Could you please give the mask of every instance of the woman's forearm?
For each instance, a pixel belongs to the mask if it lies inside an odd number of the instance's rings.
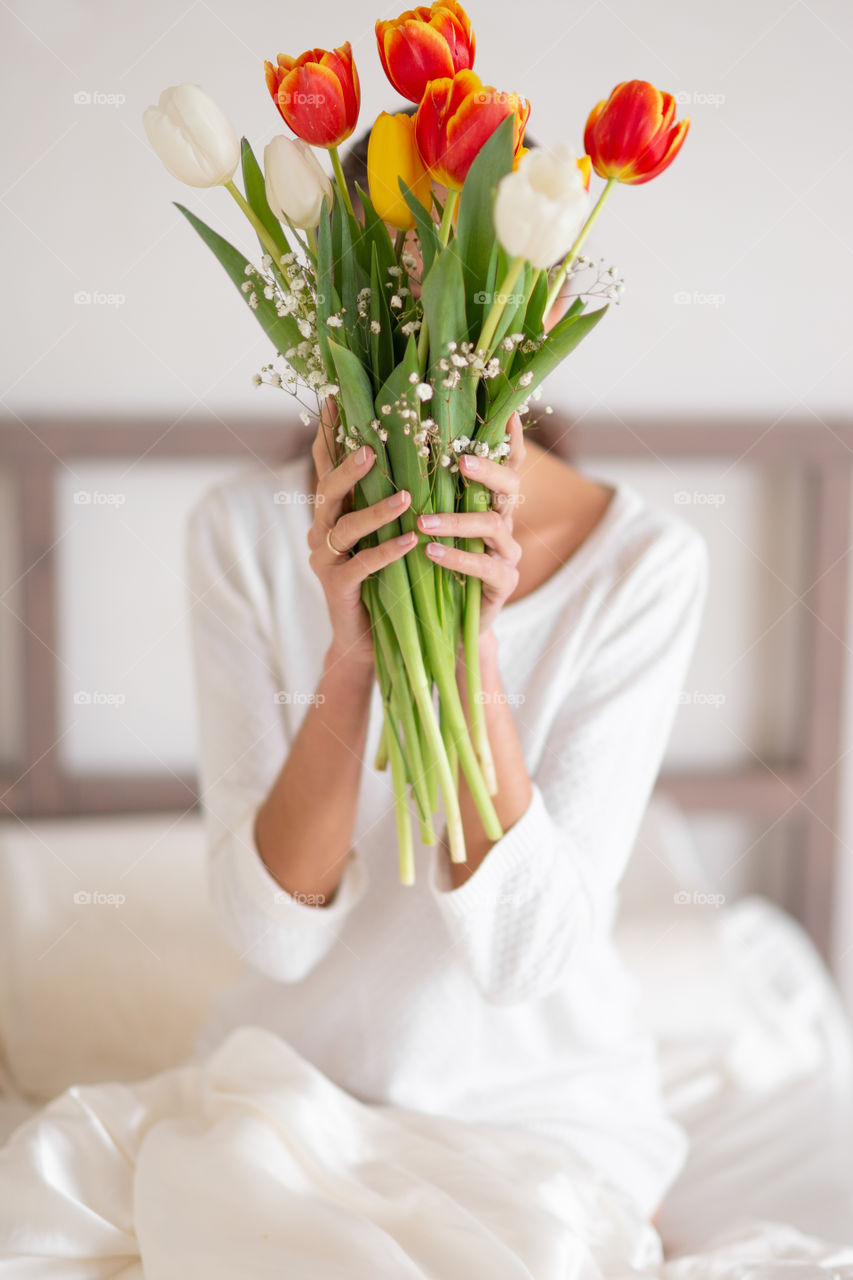
[[[351,845],[374,678],[373,664],[354,660],[332,647],[327,654],[315,699],[306,714],[284,764],[255,819],[255,842],[263,863],[284,890],[316,907],[330,904],[342,876]]]
[[[499,669],[497,643],[493,632],[487,631],[480,638],[481,675],[485,717],[496,771],[498,789],[494,802],[502,828],[506,831],[521,818],[529,806],[532,792],[531,785],[515,724],[510,699],[504,689]],[[460,802],[467,856],[466,863],[447,863],[454,888],[464,883],[482,863],[493,843],[484,832],[478,811],[462,774],[460,773]],[[460,661],[458,677],[464,705],[467,711],[467,690],[464,677],[464,663]]]

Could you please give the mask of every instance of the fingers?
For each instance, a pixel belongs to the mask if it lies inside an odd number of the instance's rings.
[[[338,419],[338,412],[336,403],[333,396],[328,396],[321,407],[320,421],[312,448],[312,453],[318,480],[324,476],[334,467],[335,449],[335,436]]]
[[[507,460],[507,465],[516,472],[520,471],[521,464],[526,454],[526,446],[521,418],[518,412],[513,412],[508,422],[508,432],[510,436],[510,450]]]
[[[342,560],[339,571],[341,584],[345,587],[351,587],[359,584],[372,574],[406,555],[416,544],[418,539],[415,530],[397,537],[391,538],[375,546],[364,549],[355,555]]]
[[[425,549],[430,558],[445,568],[478,578],[500,598],[505,600],[514,591],[519,579],[519,569],[501,557],[485,553],[468,552],[439,543],[428,543]]]
[[[370,446],[364,445],[353,453],[347,455],[339,466],[331,468],[318,477],[315,517],[308,535],[308,545],[313,550],[325,542],[326,535],[342,515],[344,499],[362,477],[367,474],[375,460],[375,455]]]
[[[499,556],[513,566],[521,559],[521,547],[512,537],[510,529],[499,510],[490,509],[482,512],[460,513],[432,513],[421,515],[418,519],[418,528],[434,537],[482,538]]]
[[[408,506],[411,500],[408,491],[401,490],[368,507],[345,513],[336,522],[333,527],[332,543],[341,551],[349,551],[364,537],[397,519]]]

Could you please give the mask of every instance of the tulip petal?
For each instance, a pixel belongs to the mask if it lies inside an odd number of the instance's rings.
[[[348,136],[352,129],[347,129],[347,117],[339,80],[329,68],[318,63],[300,65],[286,75],[279,88],[277,102],[281,114],[294,133],[312,145],[327,146]]]
[[[390,80],[399,93],[413,102],[419,102],[423,94],[424,85],[434,79],[453,77],[454,67],[447,41],[428,24],[407,22],[388,32],[385,41],[385,68]]]
[[[446,41],[454,71],[473,68],[475,53],[475,40],[467,14],[455,0],[441,0],[441,3],[433,4],[430,25]]]
[[[590,153],[593,151],[595,145],[594,140],[594,127],[602,112],[606,105],[606,99],[602,99],[596,105],[589,114],[586,124],[584,134],[584,146],[585,152]]]
[[[360,106],[360,87],[357,72],[352,58],[351,45],[347,41],[344,45],[332,51],[325,52],[321,60],[321,65],[328,67],[336,75],[344,101],[346,120],[351,132],[357,119]]]
[[[599,166],[613,173],[633,168],[633,161],[649,144],[660,128],[663,104],[662,93],[648,82],[635,80],[623,83],[614,90],[593,131],[597,154],[593,153]]]
[[[666,145],[663,152],[652,166],[640,172],[636,176],[626,180],[628,185],[640,185],[656,177],[666,169],[672,163],[682,146],[689,129],[690,117],[685,117],[679,124],[674,127],[666,137]],[[641,161],[645,164],[644,156],[639,158],[638,169]]]

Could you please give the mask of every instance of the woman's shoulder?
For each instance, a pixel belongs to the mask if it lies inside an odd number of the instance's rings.
[[[191,506],[188,517],[189,529],[217,529],[221,536],[251,530],[256,536],[265,529],[281,523],[282,511],[298,513],[314,498],[311,489],[311,454],[299,456],[276,465],[258,464],[244,467],[208,485]]]
[[[530,517],[522,514],[521,523],[527,525],[530,547],[537,547],[559,574],[564,568],[572,581],[579,576],[623,594],[636,588],[640,582],[677,577],[706,578],[708,565],[707,542],[696,527],[677,512],[651,500],[626,480],[608,481],[580,471],[561,458],[539,448],[534,465],[543,468],[537,484],[530,489]]]

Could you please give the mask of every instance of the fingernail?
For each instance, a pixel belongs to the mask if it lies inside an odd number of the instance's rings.
[[[393,494],[390,500],[391,507],[397,509],[407,504],[409,499],[409,495],[407,491],[403,490]]]
[[[480,463],[480,459],[474,455],[467,454],[462,456],[461,460],[465,467],[466,471],[476,471],[479,467]]]
[[[434,514],[424,514],[419,517],[419,522],[422,529],[433,529],[438,527],[440,523],[439,515]]]
[[[358,452],[357,459],[358,466],[366,464],[368,460],[373,458],[374,453],[371,447],[365,444]]]
[[[396,542],[400,545],[405,545],[411,543],[414,538],[416,538],[416,535],[413,530],[398,537]]]
[[[427,544],[426,550],[432,557],[440,559],[444,557],[446,553],[446,548],[442,543],[432,542]]]

